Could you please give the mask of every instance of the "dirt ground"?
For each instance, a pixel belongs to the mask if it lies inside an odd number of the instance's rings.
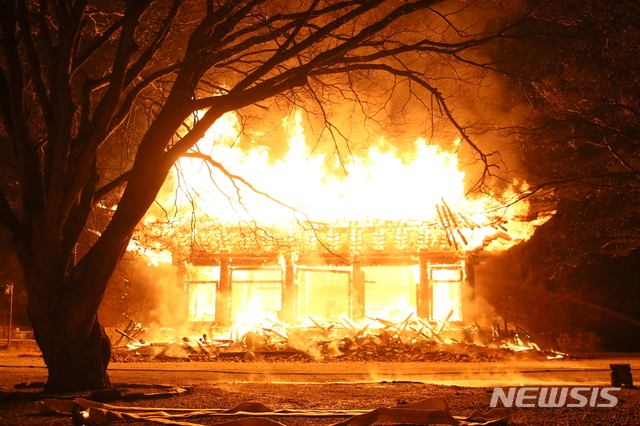
[[[371,380],[349,382],[340,379],[361,379],[356,375],[350,376],[346,373],[357,371],[356,365],[331,364],[275,365],[248,362],[228,364],[213,363],[192,365],[138,364],[133,368],[129,365],[114,365],[111,376],[123,396],[105,396],[110,404],[124,406],[203,409],[208,408],[231,408],[242,402],[255,401],[275,409],[371,409],[415,402],[432,397],[446,397],[453,416],[466,416],[477,410],[488,411],[494,385],[500,381],[504,365],[496,364],[493,369],[498,375],[484,381],[476,381],[477,386],[459,386],[455,383],[465,383],[465,371],[459,363],[450,363],[445,366],[434,364],[399,364],[392,367],[408,374],[421,368],[425,371],[458,371],[456,375],[446,377],[450,384],[434,384],[426,380]],[[14,389],[15,384],[46,380],[46,371],[38,357],[19,357],[7,354],[0,356],[0,426],[29,425],[72,425],[70,416],[37,414],[36,400],[47,398],[93,398],[90,394],[45,395],[40,388]],[[640,388],[623,389],[616,393],[618,400],[616,407],[550,408],[509,408],[513,425],[640,425]],[[163,392],[159,387],[141,388],[134,386],[143,383],[167,383],[191,388],[188,393],[170,397],[144,398],[140,393]],[[588,364],[584,364],[580,374],[587,374],[581,385],[606,386],[602,379],[606,373],[599,367],[610,360],[593,360]],[[312,380],[288,380],[286,374],[268,376],[273,379],[249,380],[249,376],[238,375],[243,371],[252,372],[251,377],[258,377],[261,370],[285,371],[313,371]],[[293,416],[273,419],[289,426],[328,425],[345,420],[345,418],[314,418]],[[551,371],[570,370],[576,374],[575,364],[534,364],[526,368]],[[202,417],[189,419],[190,423],[210,425],[232,420],[238,417]],[[114,424],[143,425],[149,422],[127,421]],[[541,384],[532,379],[519,385]],[[586,366],[593,366],[594,376],[590,377]],[[216,371],[217,375],[207,377],[206,370]],[[632,367],[640,366],[640,358],[636,358]],[[636,381],[640,381],[640,375],[634,371]],[[377,368],[392,368],[390,363]],[[523,372],[524,365],[516,368]],[[105,399],[104,395],[92,399]]]

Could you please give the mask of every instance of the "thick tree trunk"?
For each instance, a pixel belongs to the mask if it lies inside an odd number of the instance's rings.
[[[111,387],[106,370],[111,356],[111,343],[98,319],[97,311],[103,296],[106,284],[114,268],[102,271],[96,266],[87,269],[87,273],[63,274],[46,273],[50,270],[60,270],[55,261],[48,267],[36,266],[39,262],[33,262],[30,269],[25,268],[25,283],[29,290],[28,311],[35,337],[48,370],[48,380],[45,389],[50,392],[70,392],[103,389]]]
[[[140,184],[131,183],[127,189],[137,189],[135,196],[123,197],[109,225],[98,240],[77,263],[67,256],[74,256],[59,249],[59,237],[44,238],[51,227],[41,226],[32,234],[38,237],[36,242],[27,241],[18,247],[29,296],[29,312],[36,340],[42,352],[49,374],[46,390],[53,392],[66,392],[103,389],[111,386],[106,370],[110,359],[111,343],[98,319],[97,314],[110,278],[127,246],[134,228],[154,199],[165,178],[169,165],[163,169],[155,168],[155,173],[142,174],[146,177]],[[128,207],[121,211],[122,206]]]
[[[88,339],[74,338],[72,329],[67,330],[67,339],[56,339],[52,345],[50,339],[45,342],[38,342],[47,366],[49,375],[45,390],[52,392],[70,392],[110,388],[110,381],[106,370],[109,362],[111,351],[111,342],[96,317]],[[38,336],[37,327],[34,323],[34,330]]]
[[[79,304],[84,302],[77,298],[68,304],[69,296],[64,297],[34,297],[29,299],[29,314],[34,331],[34,335],[41,351],[48,370],[48,379],[45,390],[52,392],[68,392],[103,389],[111,386],[106,370],[110,359],[111,343],[97,317],[96,313],[81,309]]]

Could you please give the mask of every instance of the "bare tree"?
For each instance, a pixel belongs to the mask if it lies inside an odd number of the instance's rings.
[[[513,80],[530,105],[529,120],[519,132],[519,149],[533,190],[543,193],[558,202],[558,213],[547,225],[548,246],[547,257],[553,256],[555,268],[569,271],[579,265],[594,261],[602,255],[623,257],[640,246],[639,210],[640,204],[640,59],[633,49],[640,41],[640,31],[634,23],[640,18],[640,6],[634,2],[613,3],[599,0],[545,2],[535,13],[535,29],[544,36],[529,39],[507,50],[506,63],[517,78]]]
[[[390,76],[435,112],[451,122],[488,168],[492,163],[467,136],[442,87],[456,78],[456,66],[484,65],[473,50],[509,33],[506,16],[495,15],[498,25],[475,25],[474,13],[485,10],[481,3],[462,6],[438,0],[307,0],[298,2],[274,0],[99,0],[1,0],[0,5],[1,46],[0,91],[0,145],[6,154],[0,198],[0,222],[12,232],[29,297],[28,312],[49,373],[47,391],[68,391],[109,387],[106,369],[110,356],[110,343],[96,315],[110,277],[125,250],[137,223],[153,202],[172,165],[194,145],[217,119],[229,111],[240,110],[283,95],[288,99],[307,99],[321,106],[327,90],[356,100],[358,82]],[[78,240],[87,230],[88,216],[100,204],[116,210],[90,247],[79,247]],[[183,123],[196,111],[207,111],[185,132]],[[114,162],[111,157],[119,150],[127,153]]]

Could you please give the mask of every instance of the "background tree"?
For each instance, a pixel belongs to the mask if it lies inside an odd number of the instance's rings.
[[[152,0],[100,1],[0,0],[0,145],[5,157],[0,199],[0,221],[12,234],[27,289],[29,315],[49,373],[47,391],[65,391],[109,387],[106,371],[111,346],[96,316],[109,279],[126,248],[135,227],[154,200],[174,162],[186,153],[224,113],[249,108],[278,97],[323,112],[324,101],[333,95],[349,101],[378,88],[389,100],[400,86],[427,109],[448,119],[488,168],[492,161],[473,144],[448,101],[447,88],[462,87],[459,69],[481,61],[472,50],[510,32],[503,9],[494,8],[495,25],[476,25],[471,19],[477,11],[489,12],[480,2],[466,7],[436,0],[312,0],[296,2],[275,0]],[[87,225],[95,209],[115,209],[108,220]],[[83,245],[77,244],[89,233],[97,236]]]
[[[536,31],[548,35],[529,39],[511,49],[507,64],[511,72],[519,77],[511,80],[531,106],[527,124],[520,132],[518,147],[527,177],[536,190],[548,191],[547,195],[558,202],[558,213],[547,227],[554,227],[557,234],[553,239],[553,251],[565,267],[573,267],[599,255],[625,256],[640,245],[640,59],[633,49],[640,43],[640,31],[633,23],[640,19],[640,5],[634,2],[613,2],[597,0],[549,2],[535,12]],[[529,61],[516,52],[526,52],[529,56],[545,60]]]
[[[628,336],[637,335],[640,325],[640,283],[636,272],[640,250],[640,90],[640,59],[635,51],[640,41],[640,31],[635,23],[640,19],[640,5],[636,2],[611,2],[603,0],[532,2],[532,19],[519,30],[521,35],[538,35],[505,41],[501,46],[501,70],[511,75],[509,89],[521,95],[517,109],[519,124],[514,150],[519,154],[523,174],[532,186],[532,192],[556,208],[557,213],[525,244],[487,262],[481,269],[486,276],[485,293],[494,295],[491,301],[512,312],[500,314],[513,319],[538,336],[547,332],[554,340],[560,332],[592,331],[603,337],[603,345],[609,350],[638,350],[638,342]],[[512,293],[514,297],[507,303],[497,300]]]

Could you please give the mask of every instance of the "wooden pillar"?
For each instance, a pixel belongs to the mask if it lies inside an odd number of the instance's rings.
[[[465,280],[462,293],[462,313],[464,322],[469,322],[475,320],[476,302],[475,275],[475,265],[477,262],[476,256],[468,256],[465,260]]]
[[[176,262],[174,258],[173,262],[176,267],[176,286],[182,291],[180,300],[176,301],[176,307],[181,307],[178,309],[179,315],[176,321],[184,322],[190,319],[188,294],[188,290],[186,282],[186,276],[187,270],[186,263],[182,260]]]
[[[296,280],[298,294],[297,301],[297,312],[298,318],[300,318],[308,316],[309,306],[309,285],[308,280],[309,280],[307,271],[300,271],[297,275],[297,282]]]
[[[229,326],[232,324],[231,311],[232,281],[231,269],[229,267],[229,259],[224,258],[220,260],[220,276],[219,283],[216,290],[216,312],[215,316],[217,324],[221,326]]]
[[[428,269],[428,261],[425,253],[420,253],[420,281],[416,287],[416,295],[417,311],[418,317],[429,319],[431,310],[431,296]]]
[[[359,263],[353,262],[349,282],[349,314],[351,319],[358,320],[362,319],[365,314],[365,277],[363,272]]]
[[[294,323],[297,319],[297,287],[295,277],[295,267],[292,255],[285,255],[284,258],[283,273],[282,296],[281,309],[279,315],[280,320],[287,323]]]

